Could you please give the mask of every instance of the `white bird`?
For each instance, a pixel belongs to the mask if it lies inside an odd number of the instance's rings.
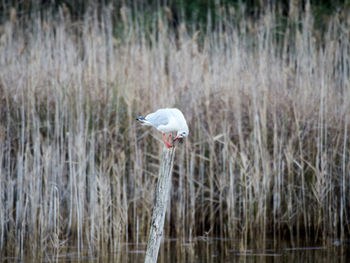
[[[179,109],[175,108],[167,108],[163,109],[159,109],[155,112],[149,114],[145,117],[140,116],[136,119],[146,126],[152,126],[163,133],[163,136],[165,144],[168,148],[172,147],[173,145],[171,142],[171,132],[177,132],[177,136],[174,138],[173,142],[181,138],[188,136],[189,132],[188,126],[183,114]],[[169,141],[170,142],[166,141],[165,133],[169,133]]]

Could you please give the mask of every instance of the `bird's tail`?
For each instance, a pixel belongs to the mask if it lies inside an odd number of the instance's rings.
[[[140,116],[135,119],[139,121],[140,121],[142,125],[151,126],[153,125],[143,117],[141,116]]]

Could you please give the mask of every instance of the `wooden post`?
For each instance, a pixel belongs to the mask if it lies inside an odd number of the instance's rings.
[[[161,239],[163,235],[163,231],[165,216],[167,205],[171,184],[172,172],[175,153],[175,147],[169,148],[164,147],[163,154],[159,170],[157,187],[155,195],[155,202],[152,217],[150,232],[146,252],[145,263],[156,263]]]

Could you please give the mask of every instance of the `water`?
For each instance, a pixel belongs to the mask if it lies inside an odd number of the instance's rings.
[[[292,246],[286,242],[265,242],[264,246],[258,243],[247,246],[247,249],[238,249],[243,245],[232,240],[214,239],[209,239],[199,238],[196,242],[188,243],[181,243],[176,240],[170,239],[164,241],[161,246],[158,259],[158,263],[171,263],[186,262],[203,263],[226,262],[238,262],[251,263],[262,262],[267,263],[271,262],[292,263],[322,263],[349,262],[350,258],[350,248],[349,244],[340,245],[338,242],[334,242],[332,246],[328,247],[314,245]],[[68,262],[72,263],[85,262],[95,262],[108,263],[112,262],[129,263],[139,263],[144,262],[146,244],[130,244],[122,244],[121,249],[115,252],[102,255],[93,255],[87,251],[81,253],[77,253],[75,248],[66,248],[67,251],[54,254],[46,254],[39,258],[34,258],[27,256],[22,259],[7,257],[2,257],[1,262],[26,262],[30,263],[39,262]]]

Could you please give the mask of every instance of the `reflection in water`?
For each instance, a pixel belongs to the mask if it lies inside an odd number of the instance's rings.
[[[199,238],[194,242],[190,243],[182,242],[172,239],[167,239],[162,243],[159,254],[158,263],[192,262],[199,263],[230,262],[255,263],[256,262],[266,263],[270,262],[295,263],[322,263],[349,262],[350,257],[349,250],[349,245],[341,246],[324,247],[320,246],[305,246],[292,247],[288,243],[282,242],[277,244],[272,242],[266,242],[263,247],[259,243],[250,245],[250,247],[244,250],[240,249],[241,245],[233,240]],[[50,254],[42,255],[41,258],[35,258],[27,257],[23,259],[8,258],[2,258],[2,262],[68,262],[72,263],[85,262],[100,262],[105,263],[110,262],[131,263],[139,263],[144,262],[146,243],[138,244],[127,243],[129,244],[123,244],[119,251],[102,255],[92,255],[85,251],[78,254],[74,248],[69,248],[64,252],[62,251],[58,254]]]

